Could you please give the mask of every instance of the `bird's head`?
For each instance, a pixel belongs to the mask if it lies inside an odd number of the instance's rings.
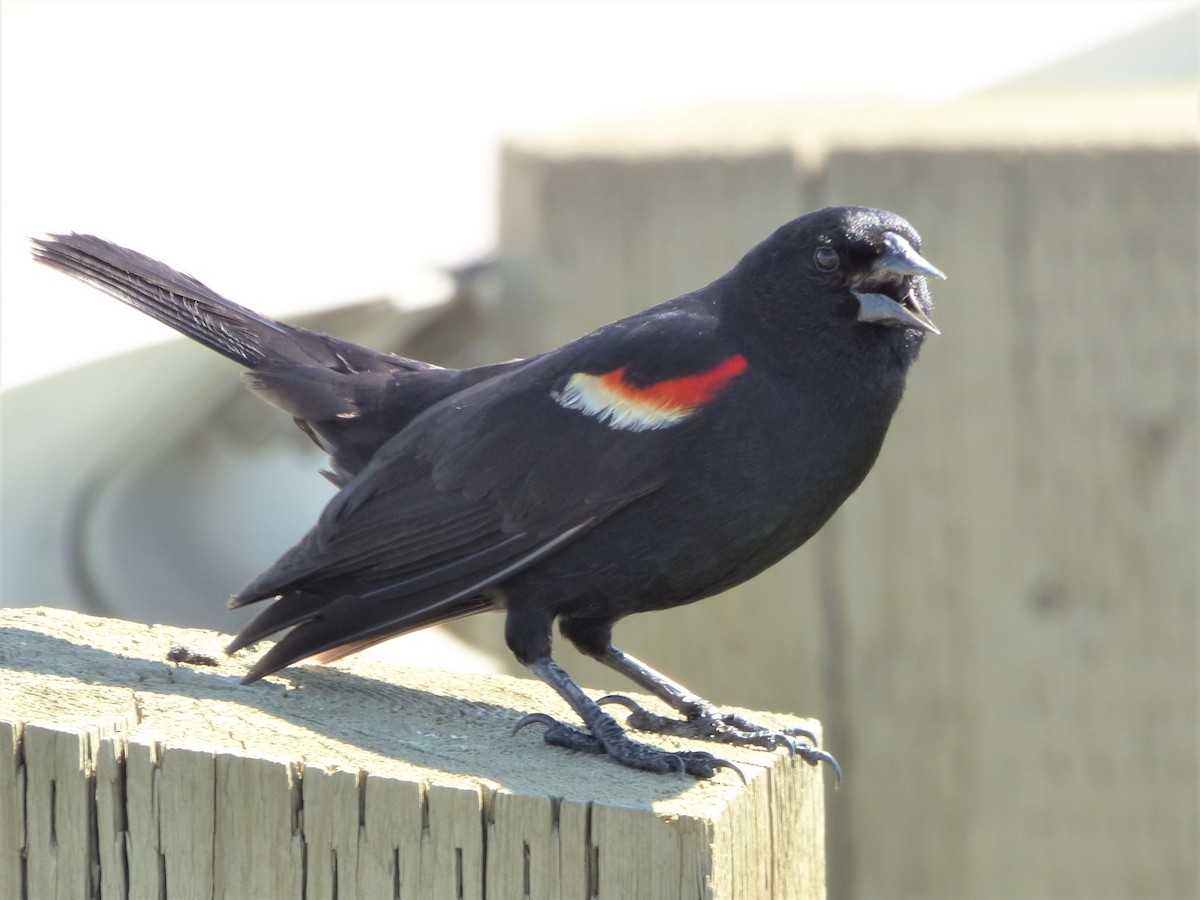
[[[926,278],[946,276],[920,255],[920,236],[904,219],[892,213],[872,208],[841,206],[823,209],[791,220],[750,252],[735,270],[752,287],[756,315],[785,333],[793,328],[818,328],[832,334],[861,331],[889,335],[909,345],[917,345],[923,333],[940,333],[929,317],[932,304]]]

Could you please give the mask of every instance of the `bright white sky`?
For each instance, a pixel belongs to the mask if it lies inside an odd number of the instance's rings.
[[[600,2],[318,2],[136,2],[3,0],[0,4],[0,297],[3,305],[0,383],[10,385],[51,371],[44,358],[55,345],[76,360],[110,352],[120,341],[163,330],[29,262],[27,237],[49,231],[90,231],[164,259],[249,305],[275,312],[379,294],[415,266],[464,261],[492,244],[496,150],[504,135],[618,113],[721,98],[839,94],[937,100],[971,92],[1080,51],[1188,7],[1179,0],[980,0],[976,2],[803,2],[607,0]]]

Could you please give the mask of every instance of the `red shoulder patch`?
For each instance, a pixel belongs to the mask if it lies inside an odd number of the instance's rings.
[[[579,410],[598,419],[611,428],[637,431],[668,427],[684,420],[713,399],[733,379],[746,370],[748,363],[742,355],[736,353],[707,371],[639,386],[629,383],[625,377],[626,367],[599,375],[574,373],[556,399],[561,406]]]

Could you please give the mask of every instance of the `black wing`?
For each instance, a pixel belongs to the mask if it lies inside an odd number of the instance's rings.
[[[430,408],[382,448],[365,469],[334,498],[304,540],[230,601],[235,607],[270,597],[280,598],[246,627],[229,649],[236,650],[283,627],[295,626],[247,675],[249,681],[305,658],[343,648],[355,649],[377,640],[494,606],[487,591],[585,535],[595,525],[628,504],[645,500],[672,476],[672,447],[686,445],[686,429],[665,428],[652,432],[620,428],[563,403],[564,389],[574,375],[638,367],[636,361],[661,350],[664,336],[685,328],[693,364],[711,368],[709,360],[723,358],[710,320],[685,315],[659,313],[638,324],[624,321],[455,395]]]

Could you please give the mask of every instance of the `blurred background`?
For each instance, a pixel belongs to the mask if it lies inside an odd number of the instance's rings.
[[[719,600],[625,621],[616,642],[716,702],[817,716],[849,777],[827,806],[831,897],[1196,897],[1200,734],[1197,594],[1198,166],[1197,4],[1188,2],[206,3],[4,2],[0,11],[0,601],[234,631],[242,621],[223,601],[304,533],[333,491],[315,472],[322,459],[291,424],[240,389],[236,367],[110,299],[30,261],[27,238],[50,231],[88,231],[153,255],[264,313],[442,364],[468,365],[550,348],[603,322],[707,282],[783,221],[819,206],[848,202],[894,209],[921,231],[926,256],[951,276],[934,290],[941,336],[927,343],[877,468],[819,537],[770,572]],[[377,648],[400,660],[508,672],[500,619],[480,616],[449,632],[427,631]],[[562,646],[563,666],[597,689],[627,686]]]

